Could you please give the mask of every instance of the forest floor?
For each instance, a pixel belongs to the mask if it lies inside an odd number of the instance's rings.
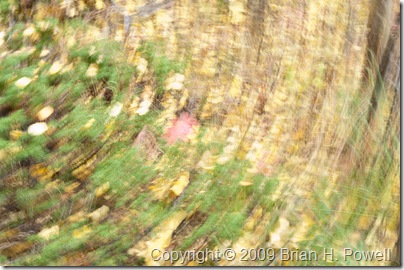
[[[232,121],[249,123],[250,119],[241,119],[243,112],[233,112],[233,118],[202,115],[204,103],[220,104],[220,97],[209,96],[196,105],[189,98],[187,78],[188,59],[175,59],[165,54],[164,43],[144,40],[134,49],[128,45],[124,32],[115,40],[87,18],[44,18],[27,22],[19,21],[0,27],[0,117],[0,264],[10,266],[34,266],[199,265],[351,266],[364,265],[395,265],[400,210],[399,201],[399,167],[382,180],[381,171],[358,168],[348,172],[349,160],[330,169],[313,160],[287,155],[288,162],[274,169],[251,163],[248,157],[255,154],[251,149],[261,147],[242,141],[250,126],[241,131]],[[375,251],[387,252],[383,260],[358,259],[353,256],[344,256],[345,248],[360,252]],[[194,259],[159,256],[165,252],[206,251]],[[399,152],[391,154],[391,163],[399,161]],[[212,258],[206,250],[220,253],[222,258]],[[376,160],[375,168],[386,161]],[[235,253],[226,258],[226,249]],[[399,149],[399,139],[394,142]],[[333,256],[326,255],[333,249]],[[224,123],[231,128],[223,129]]]

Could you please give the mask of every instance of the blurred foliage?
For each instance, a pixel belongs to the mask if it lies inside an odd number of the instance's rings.
[[[215,4],[189,1],[114,1],[92,0],[88,1],[0,0],[0,261],[3,266],[52,266],[171,265],[168,261],[153,261],[149,254],[153,248],[172,250],[197,250],[234,248],[240,256],[240,248],[273,248],[278,255],[280,248],[312,250],[322,254],[324,248],[370,250],[397,249],[400,223],[400,184],[399,95],[395,81],[400,71],[395,64],[400,55],[397,36],[399,5],[386,1],[383,11],[378,11],[379,4],[360,1],[356,3],[313,1],[304,5],[297,1],[268,1],[216,0]],[[202,265],[348,266],[399,265],[400,259],[396,254],[392,261],[247,261],[204,261]],[[386,19],[385,32],[369,22],[374,12]],[[372,34],[376,33],[385,48],[371,48]],[[200,265],[195,260],[186,265]]]

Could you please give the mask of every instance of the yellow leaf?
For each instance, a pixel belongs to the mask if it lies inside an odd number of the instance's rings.
[[[45,190],[49,192],[53,190],[58,189],[59,185],[60,187],[61,181],[58,179],[54,180],[56,181],[52,181],[46,184],[45,186]]]
[[[241,181],[238,183],[242,186],[250,186],[254,184],[250,181]]]
[[[135,244],[132,248],[128,250],[128,255],[136,255],[145,258],[145,265],[150,266],[158,266],[163,264],[165,260],[154,260],[152,256],[152,251],[157,249],[163,252],[169,245],[171,241],[172,235],[174,231],[181,223],[185,219],[187,215],[185,211],[180,211],[175,213],[168,218],[159,225],[152,231],[151,235],[156,235],[147,241],[141,241]]]
[[[99,197],[105,194],[110,188],[109,182],[106,183],[96,189],[95,193],[96,197]]]
[[[82,211],[80,211],[68,217],[67,220],[68,222],[72,222],[72,223],[74,222],[83,221],[85,217],[85,213]]]
[[[174,182],[173,186],[169,189],[176,195],[174,196],[178,196],[184,191],[185,187],[189,184],[189,172],[185,172],[183,173],[182,173],[178,180]]]
[[[236,97],[238,97],[239,96],[241,92],[242,82],[242,78],[240,76],[236,75],[233,80],[232,83],[230,91],[231,96]]]
[[[49,228],[46,228],[42,230],[37,235],[46,240],[48,240],[55,236],[59,234],[59,227],[60,226],[56,225]]]
[[[77,42],[75,37],[74,36],[70,36],[68,39],[66,44],[67,48],[72,48]]]
[[[92,65],[91,63],[87,70],[85,75],[88,77],[93,77],[97,75],[98,71],[98,65],[93,63]]]
[[[78,3],[78,8],[81,12],[82,11],[87,7],[86,3],[82,0],[79,0]]]
[[[50,180],[51,178],[55,173],[55,171],[47,167],[44,163],[39,163],[41,164],[32,165],[29,170],[31,176],[37,178],[40,182],[44,182]]]
[[[25,37],[29,37],[33,35],[36,31],[34,27],[32,26],[28,27],[28,28],[24,30],[23,35]]]
[[[59,73],[63,67],[63,64],[58,61],[57,61],[53,63],[48,72],[49,75],[53,75]]]
[[[23,131],[19,130],[11,130],[9,134],[11,139],[11,140],[16,141],[20,138],[23,133]]]
[[[91,118],[83,127],[86,129],[90,128],[95,122],[96,120],[93,118]]]
[[[74,182],[68,186],[64,189],[67,194],[71,194],[74,193],[74,190],[81,185],[80,184],[79,182]]]
[[[39,57],[41,58],[46,56],[51,52],[47,49],[43,49],[40,54]]]
[[[167,79],[166,85],[166,89],[169,90],[178,90],[182,89],[183,85],[184,77],[185,79],[184,75],[177,73],[174,74],[174,75]]]
[[[166,180],[162,179],[164,178],[159,178],[154,181],[154,185],[150,186],[149,188],[152,192],[155,197],[160,200],[163,200],[167,198],[169,190],[170,190],[170,181]]]
[[[229,3],[229,9],[230,13],[231,23],[237,25],[241,23],[245,20],[245,11],[244,4],[241,2],[237,0],[230,0]]]
[[[96,2],[95,6],[97,10],[101,10],[101,9],[105,8],[105,3],[101,0],[96,0]]]
[[[5,32],[4,31],[0,31],[0,46],[4,44],[5,40],[4,38],[5,36]]]
[[[73,238],[78,239],[85,237],[87,234],[91,233],[92,230],[91,229],[88,225],[84,225],[83,227],[79,229],[75,229],[72,234]]]
[[[32,79],[31,79],[27,77],[23,77],[21,78],[15,82],[15,84],[18,88],[23,89],[29,84],[31,83]]]
[[[138,80],[140,80],[142,76],[146,73],[148,64],[147,60],[143,58],[139,57],[137,57],[135,63],[137,70],[139,71]]]
[[[140,103],[139,107],[136,111],[137,114],[140,115],[145,115],[149,110],[150,105],[152,104],[150,100],[144,100]]]
[[[53,114],[54,110],[51,106],[46,106],[37,113],[37,117],[40,121],[44,121],[45,120],[50,116]]]
[[[107,217],[109,211],[109,207],[104,205],[103,206],[94,211],[89,214],[88,213],[88,217],[95,223],[98,223]]]
[[[115,117],[119,115],[123,107],[123,104],[119,102],[116,102],[112,107],[110,110],[109,114],[111,117]]]

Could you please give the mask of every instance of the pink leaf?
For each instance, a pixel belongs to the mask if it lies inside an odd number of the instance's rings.
[[[188,139],[187,136],[192,133],[193,129],[192,130],[193,126],[197,125],[198,123],[196,119],[188,113],[184,112],[177,118],[173,120],[172,125],[163,136],[166,140],[169,145],[173,144],[174,143],[178,140],[186,141]]]

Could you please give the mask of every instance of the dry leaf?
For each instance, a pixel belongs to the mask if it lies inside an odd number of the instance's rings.
[[[110,189],[110,185],[109,182],[106,183],[96,189],[95,193],[96,197],[100,197],[106,193]]]
[[[98,223],[107,217],[109,211],[109,207],[104,205],[103,206],[94,211],[89,214],[88,213],[88,217],[95,223]]]
[[[230,92],[231,96],[236,97],[238,97],[239,96],[241,92],[242,82],[242,78],[240,76],[236,75],[233,80],[231,85]]]
[[[32,135],[33,136],[37,136],[41,135],[47,131],[48,129],[48,127],[46,123],[42,122],[38,122],[38,123],[33,124],[28,127],[28,134]]]
[[[84,237],[88,234],[91,233],[92,230],[91,229],[88,225],[84,225],[82,228],[76,229],[74,230],[72,236],[74,237],[72,238],[79,239]]]
[[[244,180],[246,181],[241,181],[238,183],[242,186],[250,186],[254,184],[250,181]]]
[[[280,248],[284,247],[285,242],[287,237],[286,238],[288,231],[289,233],[289,224],[290,224],[288,220],[282,217],[280,217],[278,221],[278,226],[276,230],[270,233],[270,241],[271,247],[276,248]]]
[[[90,128],[95,122],[96,120],[93,118],[91,118],[83,127],[86,129]]]
[[[136,111],[137,114],[143,116],[141,115],[145,115],[149,110],[150,105],[152,104],[150,100],[143,100],[140,104],[138,109]]]
[[[32,26],[31,26],[27,28],[23,31],[23,36],[25,37],[29,37],[33,35],[36,31],[34,27]]]
[[[237,0],[229,0],[229,6],[231,21],[232,24],[236,24],[237,25],[241,23],[245,20],[245,9],[244,5],[241,1]]]
[[[46,106],[37,113],[37,117],[40,121],[44,121],[45,120],[50,116],[53,114],[54,110],[52,107],[48,106]]]
[[[31,79],[27,77],[23,77],[21,78],[15,82],[15,85],[20,89],[24,89],[27,85],[31,83],[32,79]]]
[[[48,240],[55,236],[59,234],[59,227],[60,226],[56,225],[49,228],[46,228],[42,230],[37,235],[46,240]]]
[[[179,90],[183,88],[183,83],[185,76],[181,74],[177,73],[174,74],[174,75],[167,79],[166,85],[166,89],[169,90]]]
[[[82,211],[80,211],[68,217],[67,220],[69,222],[76,222],[83,221],[85,217],[85,213]]]
[[[180,140],[184,141],[188,140],[188,135],[190,135],[194,130],[193,131],[193,126],[198,125],[198,123],[196,119],[188,113],[182,113],[179,118],[173,120],[172,125],[172,127],[168,129],[166,133],[165,132],[164,137],[166,140],[168,145],[174,144],[176,141]]]
[[[53,75],[59,73],[63,67],[63,64],[58,61],[57,61],[53,63],[48,72],[49,75]]]
[[[9,134],[11,139],[11,140],[16,141],[19,139],[24,132],[20,130],[11,130]]]
[[[157,249],[163,251],[168,247],[171,241],[172,235],[174,231],[181,223],[185,219],[187,215],[185,211],[180,211],[175,213],[168,218],[159,225],[152,231],[151,235],[156,235],[147,241],[144,240],[137,243],[130,249],[128,251],[128,255],[136,255],[145,258],[145,265],[150,266],[158,266],[163,264],[165,262],[163,260],[157,261],[153,260],[151,256],[153,250]]]
[[[97,10],[101,10],[101,9],[105,8],[105,3],[101,0],[96,0],[95,6]]]
[[[87,70],[85,75],[88,77],[93,77],[97,75],[98,71],[98,65],[93,63],[92,65],[91,63]]]
[[[110,110],[109,114],[111,117],[115,117],[119,115],[123,107],[123,104],[119,102],[116,102],[112,107]]]
[[[0,46],[4,44],[5,40],[4,38],[5,36],[5,32],[4,31],[0,31]]]
[[[208,150],[206,150],[203,154],[200,161],[198,162],[197,167],[206,170],[213,170],[215,166],[215,164],[217,157],[213,156],[211,152]]]
[[[170,190],[177,197],[183,192],[185,188],[189,183],[189,176],[190,176],[189,172],[186,172],[182,173],[177,181],[176,180]]]
[[[46,56],[51,52],[47,49],[43,49],[40,54],[39,57],[41,58]]]
[[[156,139],[154,135],[147,127],[148,126],[144,126],[141,131],[137,136],[134,142],[134,146],[139,148],[143,156],[145,156],[147,160],[154,160],[158,157],[161,152]]]
[[[162,201],[166,199],[168,196],[169,191],[171,187],[171,182],[162,178],[159,178],[155,180],[153,185],[149,187],[153,194],[157,199]]]

